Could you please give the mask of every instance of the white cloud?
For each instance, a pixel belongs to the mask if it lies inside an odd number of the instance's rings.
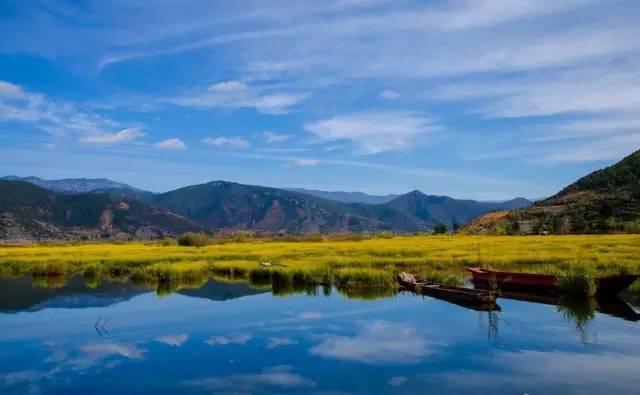
[[[498,350],[484,365],[482,370],[466,369],[463,375],[458,372],[435,374],[431,379],[448,389],[450,393],[474,393],[480,385],[486,393],[498,392],[505,388],[512,388],[514,393],[523,393],[530,388],[532,393],[552,393],[559,388],[563,388],[565,393],[580,394],[593,392],[597,388],[601,388],[605,393],[617,394],[637,392],[636,382],[628,378],[635,377],[640,359],[634,353],[613,353],[605,349],[597,353],[565,351],[561,350],[539,351],[525,349],[511,352]],[[607,342],[608,347],[612,344]]]
[[[96,342],[83,345],[80,349],[84,352],[91,361],[102,359],[114,355],[125,357],[131,359],[140,359],[146,351],[134,345],[130,345],[111,342],[103,343],[94,343]]]
[[[320,319],[324,317],[323,313],[317,312],[303,312],[297,315],[298,320],[299,319],[306,320],[311,320]]]
[[[372,111],[336,117],[306,124],[305,129],[326,141],[343,140],[351,140],[362,154],[375,154],[386,151],[407,149],[416,143],[423,143],[425,134],[437,131],[442,128],[429,119],[419,115],[407,112],[382,111],[376,112]]]
[[[481,150],[476,146],[469,146],[468,150],[479,158],[490,159],[509,157],[533,163],[573,163],[619,159],[633,148],[640,146],[637,135],[640,131],[640,75],[637,61],[629,61],[622,65],[612,65],[607,62],[591,64],[566,70],[513,76],[501,79],[498,84],[489,77],[475,77],[475,82],[444,84],[435,90],[434,98],[466,102],[470,104],[473,113],[490,120],[509,118],[535,117],[544,121],[529,122],[531,126],[516,125],[509,137],[502,139],[503,145],[490,150]]]
[[[271,349],[284,346],[288,346],[297,344],[297,341],[284,337],[272,337],[268,339],[267,348]]]
[[[609,65],[590,65],[563,71],[546,72],[533,75],[526,74],[502,79],[497,83],[490,77],[478,77],[471,83],[446,83],[436,88],[433,95],[434,99],[463,100],[473,100],[477,113],[489,118],[511,118],[535,116],[550,116],[562,114],[621,112],[640,108],[640,75],[638,71],[639,62],[632,62],[624,66],[613,67]]]
[[[302,166],[315,166],[319,164],[320,162],[319,160],[315,159],[301,158],[297,158],[299,159],[294,159],[293,162],[295,165]]]
[[[249,63],[262,70],[266,68],[290,72],[314,70],[315,64],[297,60],[295,54],[302,54],[301,58],[325,59],[324,61],[349,67],[352,73],[357,69],[364,51],[371,56],[367,61],[380,72],[397,58],[397,50],[403,41],[411,45],[411,59],[406,59],[407,63],[416,65],[409,60],[437,58],[444,52],[466,55],[463,41],[457,35],[470,35],[483,36],[479,42],[492,42],[478,28],[490,31],[515,21],[523,21],[523,24],[513,24],[508,32],[522,33],[527,31],[525,23],[533,18],[564,13],[590,2],[581,0],[569,0],[561,2],[550,0],[501,1],[497,0],[463,0],[444,6],[440,5],[418,6],[408,3],[382,5],[375,2],[362,2],[358,13],[349,12],[349,8],[336,6],[339,2],[327,1],[313,7],[295,7],[275,5],[269,10],[249,9],[235,16],[231,7],[226,17],[225,30],[215,29],[216,24],[210,22],[208,34],[206,29],[194,39],[182,30],[175,34],[174,45],[158,49],[157,45],[142,51],[137,46],[128,52],[107,55],[101,63],[105,65],[150,56],[188,51],[233,42],[243,49],[243,58],[249,58]],[[446,46],[440,45],[440,37],[445,34],[453,35]],[[260,29],[251,29],[256,23],[264,27]],[[415,74],[421,67],[413,67]],[[190,20],[180,21],[186,25]],[[228,28],[229,22],[235,28]],[[338,39],[341,45],[334,45]]]
[[[274,387],[286,389],[298,389],[314,387],[314,383],[310,380],[294,372],[290,366],[276,366],[263,369],[262,373],[254,374],[241,374],[207,378],[185,381],[185,384],[200,387],[217,393],[220,392],[236,391],[251,392],[258,390],[264,391],[266,387]]]
[[[636,151],[640,145],[640,133],[633,133],[601,139],[589,140],[579,143],[575,143],[568,145],[555,146],[538,157],[530,157],[530,161],[541,163],[575,163],[595,161],[616,161]]]
[[[267,143],[272,143],[283,142],[288,140],[292,138],[294,136],[287,134],[279,134],[269,131],[265,131],[261,134],[264,136]]]
[[[242,148],[246,148],[250,146],[250,143],[244,139],[240,137],[219,137],[215,138],[206,138],[202,140],[202,143],[213,146],[219,147]]]
[[[270,148],[257,148],[256,150],[257,152],[272,153],[295,153],[308,152],[313,151],[309,148],[297,147],[274,148],[269,147]]]
[[[22,87],[18,85],[5,81],[0,81],[0,96],[5,97],[22,97],[23,93],[24,93]]]
[[[342,360],[355,361],[368,364],[405,364],[418,362],[431,351],[428,343],[416,329],[403,323],[396,323],[384,321],[374,321],[362,324],[359,332],[354,337],[330,335],[326,335],[322,342],[310,350],[313,355]]]
[[[400,96],[398,92],[388,89],[382,91],[377,95],[381,98],[389,100],[394,100],[399,98]]]
[[[162,149],[175,150],[183,150],[187,148],[185,143],[181,140],[178,138],[171,138],[164,140],[155,144],[154,143],[154,147]]]
[[[240,81],[227,81],[223,82],[217,83],[210,86],[210,91],[227,92],[238,92],[245,91],[249,88],[246,84]]]
[[[174,98],[166,99],[170,102],[180,106],[200,108],[252,108],[262,113],[273,114],[283,114],[288,112],[296,105],[306,98],[308,94],[300,93],[269,93],[259,88],[251,87],[240,81],[227,81],[211,85],[205,92],[196,92]]]
[[[391,386],[396,387],[400,387],[404,385],[408,380],[406,376],[395,376],[391,378],[388,383]]]
[[[115,133],[105,132],[95,132],[87,134],[81,137],[79,141],[84,143],[93,144],[115,144],[131,142],[146,135],[146,134],[135,128],[128,128]]]
[[[185,343],[189,338],[189,334],[177,334],[173,335],[168,335],[157,337],[155,340],[162,343],[172,346],[178,347]]]
[[[6,81],[0,81],[0,120],[28,123],[39,129],[57,137],[64,137],[71,133],[79,138],[81,142],[91,143],[112,144],[132,141],[145,135],[136,128],[126,128],[116,132],[108,132],[116,128],[121,128],[120,124],[108,118],[89,112],[79,110],[77,104],[68,102],[60,102],[47,99],[44,95],[27,90],[20,86]]]
[[[211,338],[205,341],[206,344],[211,345],[219,345],[240,344],[244,344],[253,338],[248,334],[242,334],[235,336],[220,336]]]

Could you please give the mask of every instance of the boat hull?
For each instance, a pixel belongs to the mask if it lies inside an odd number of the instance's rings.
[[[493,291],[466,288],[425,282],[405,273],[400,273],[398,277],[398,281],[401,287],[412,292],[428,296],[464,307],[479,311],[500,311],[500,307],[497,305],[496,300],[498,293]]]
[[[558,277],[553,275],[522,273],[505,272],[488,270],[479,268],[467,268],[471,273],[474,284],[477,288],[486,289],[515,290],[525,290],[536,292],[551,294],[555,294],[559,293],[558,282]],[[627,288],[640,277],[636,275],[612,275],[599,277],[595,279],[596,285],[596,295],[602,298],[611,297],[615,297]]]

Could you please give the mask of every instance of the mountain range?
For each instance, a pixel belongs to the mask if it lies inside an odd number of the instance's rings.
[[[10,176],[2,177],[2,180],[17,181],[22,181],[30,183],[55,192],[66,193],[76,193],[89,192],[101,190],[117,189],[136,190],[136,189],[126,184],[102,178],[94,178],[90,179],[86,178],[64,179],[54,180],[47,180],[32,176],[26,177]]]
[[[50,240],[93,239],[105,237],[126,239],[131,238],[145,239],[172,236],[189,231],[199,231],[205,229],[198,224],[164,209],[152,206],[140,200],[120,199],[101,193],[65,194],[48,190],[28,182],[3,180],[0,184],[0,240],[14,241],[27,240]]]
[[[339,201],[345,203],[354,203],[377,204],[383,204],[402,196],[399,194],[377,195],[371,195],[361,192],[330,191],[325,191],[312,189],[296,188],[288,188],[288,190],[314,196],[326,199]]]
[[[585,233],[640,232],[640,149],[611,166],[594,172],[565,187],[555,195],[537,202],[529,207],[508,211],[490,213],[480,217],[467,226],[470,233],[540,233],[544,234],[551,233],[560,234]]]
[[[0,313],[33,312],[53,308],[62,308],[66,309],[104,307],[127,301],[139,295],[149,292],[147,288],[136,286],[129,282],[117,282],[101,281],[95,286],[88,286],[83,277],[73,277],[61,286],[53,287],[44,287],[34,286],[32,278],[24,277],[15,279],[0,278]],[[267,291],[253,288],[243,283],[229,283],[209,280],[200,287],[179,289],[176,293],[185,296],[220,301],[233,299],[263,293]]]
[[[132,238],[138,239],[172,237],[187,231],[235,231],[244,230],[262,234],[292,233],[297,234],[320,233],[366,233],[386,231],[402,233],[430,231],[439,222],[451,227],[455,224],[464,224],[487,212],[521,207],[531,204],[527,199],[519,198],[504,202],[482,202],[427,195],[417,190],[382,203],[372,204],[334,200],[295,190],[246,185],[225,181],[216,181],[182,188],[164,193],[154,193],[140,190],[125,184],[103,179],[82,179],[44,180],[34,177],[20,178],[12,176],[0,181],[0,241],[65,239]],[[353,196],[368,197],[364,193],[354,193]],[[341,196],[349,193],[336,193]]]

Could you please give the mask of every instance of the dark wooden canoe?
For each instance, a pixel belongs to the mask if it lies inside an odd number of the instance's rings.
[[[557,293],[558,289],[558,277],[554,275],[523,273],[496,271],[474,267],[467,269],[471,272],[474,284],[482,288],[493,289],[524,289],[549,293]],[[595,280],[597,288],[596,293],[599,297],[615,297],[627,288],[640,277],[637,275],[611,275],[598,277]]]
[[[499,311],[500,307],[497,305],[496,300],[498,293],[493,291],[460,287],[434,283],[421,280],[415,276],[407,273],[402,272],[398,274],[398,281],[400,286],[413,292],[443,300],[464,307],[482,311]]]

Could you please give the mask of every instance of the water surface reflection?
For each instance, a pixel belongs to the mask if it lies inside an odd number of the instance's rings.
[[[0,279],[0,392],[10,394],[39,393],[47,394],[178,393],[196,394],[227,393],[343,393],[347,394],[394,393],[554,394],[579,393],[636,393],[640,385],[640,325],[627,314],[607,314],[600,305],[547,304],[501,299],[502,312],[477,312],[430,298],[385,290],[350,299],[344,290],[310,287],[279,289],[275,293],[243,283],[210,281],[198,288],[178,287],[177,293],[164,294],[126,282],[85,285],[85,279],[77,278],[59,284],[54,288],[32,286],[32,279]]]

